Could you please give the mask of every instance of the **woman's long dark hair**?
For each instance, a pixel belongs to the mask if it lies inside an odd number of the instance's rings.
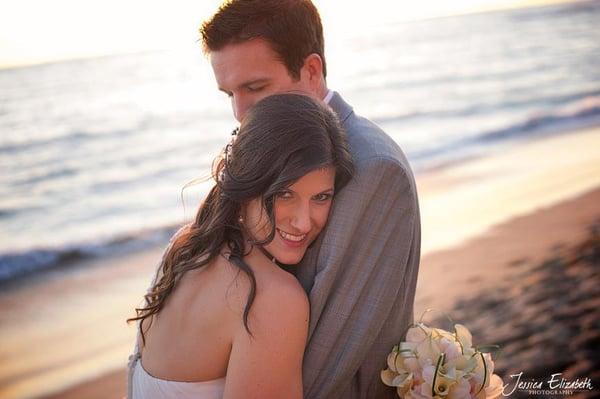
[[[145,339],[142,325],[144,320],[158,313],[178,282],[186,272],[206,265],[219,255],[223,245],[227,245],[230,252],[229,260],[248,276],[251,286],[243,316],[244,327],[250,333],[248,326],[248,315],[256,293],[256,281],[250,266],[243,260],[245,247],[243,227],[238,220],[243,204],[260,197],[271,224],[271,232],[265,240],[251,242],[256,245],[263,245],[274,239],[275,229],[274,200],[277,194],[311,171],[329,166],[335,167],[335,192],[339,191],[352,177],[353,165],[345,134],[336,115],[326,106],[307,96],[296,94],[279,94],[267,97],[253,106],[242,121],[239,132],[213,164],[213,177],[216,183],[198,210],[194,222],[185,227],[173,240],[161,263],[157,279],[145,297],[146,306],[136,309],[137,316],[127,321],[140,320],[139,326],[144,345]]]

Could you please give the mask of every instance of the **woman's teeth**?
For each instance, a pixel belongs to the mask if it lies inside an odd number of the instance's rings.
[[[298,235],[300,236],[290,234],[282,231],[282,230],[277,229],[281,237],[287,240],[297,242],[302,241],[307,235],[308,234]]]

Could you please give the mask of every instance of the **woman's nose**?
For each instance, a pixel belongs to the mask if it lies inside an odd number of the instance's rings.
[[[311,222],[310,209],[308,205],[299,205],[295,210],[292,216],[291,221],[292,226],[300,233],[307,233],[311,228]]]

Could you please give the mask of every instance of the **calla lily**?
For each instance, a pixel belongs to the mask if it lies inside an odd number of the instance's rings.
[[[455,381],[457,380],[457,372],[455,368],[450,366],[449,367],[447,364],[442,366],[439,372],[439,374],[440,374],[445,377]]]
[[[404,372],[404,369],[403,358],[398,351],[393,351],[388,355],[387,360],[387,364],[389,369],[397,373]]]
[[[444,338],[451,341],[455,340],[455,336],[451,333],[445,330],[436,328],[432,328],[432,335],[434,339],[437,339]]]
[[[456,381],[446,377],[438,373],[438,374],[435,380],[435,384],[433,388],[434,391],[436,395],[443,396],[447,396],[451,387],[456,383]]]
[[[458,340],[459,341],[463,349],[470,348],[472,347],[472,336],[470,332],[464,325],[460,324],[455,324],[454,329],[455,327],[457,341]]]
[[[385,385],[398,388],[398,392],[406,393],[412,386],[413,378],[413,373],[404,373],[398,374],[389,369],[381,371],[381,380]]]
[[[389,369],[382,370],[380,375],[383,383],[388,386],[394,386],[393,383],[394,378],[398,375],[396,373],[388,368]]]
[[[445,337],[439,341],[439,346],[442,352],[446,355],[445,358],[446,360],[450,360],[458,358],[462,356],[459,344],[451,338],[449,339]]]
[[[470,391],[471,387],[469,383],[466,379],[461,378],[457,380],[457,383],[452,386],[449,391],[448,397],[454,399],[471,399]]]
[[[411,369],[407,362],[409,359],[413,359],[416,357],[415,352],[412,345],[407,345],[404,342],[394,347],[392,352],[388,355],[387,360],[387,364],[389,369],[397,373],[405,373]]]
[[[432,338],[427,338],[417,345],[416,350],[419,360],[422,366],[428,363],[432,363],[440,356],[441,352],[436,340],[435,342]]]
[[[447,367],[454,367],[458,371],[462,372],[464,376],[473,372],[477,365],[477,359],[473,356],[461,356],[457,358],[452,359],[447,362]]]
[[[422,396],[432,398],[432,388],[431,384],[427,383],[422,383],[421,386],[420,392]]]
[[[401,342],[398,346],[398,350],[403,357],[414,357],[415,348],[417,347],[417,343],[407,342]]]
[[[427,384],[431,387],[433,385],[433,381],[435,372],[435,366],[431,365],[430,365],[423,367],[422,375],[425,382]]]
[[[407,332],[406,337],[406,341],[414,343],[420,343],[429,337],[431,333],[431,329],[423,324],[419,323],[415,326],[410,328]]]
[[[415,355],[414,357],[407,358],[404,360],[404,364],[406,365],[408,370],[412,372],[413,374],[418,375],[420,376],[421,372],[421,367],[418,359]]]
[[[485,388],[485,395],[486,399],[494,399],[500,397],[502,393],[503,389],[503,381],[498,375],[494,374],[490,377],[490,382],[489,386]]]
[[[486,388],[490,382],[490,378],[493,372],[494,366],[493,362],[489,354],[484,354],[478,353],[473,358],[476,362],[476,366],[473,371],[475,380],[479,385],[483,384]]]
[[[413,377],[412,372],[408,374],[403,376],[398,376],[393,382],[394,384],[397,388],[397,392],[399,395],[403,395],[407,393],[412,387],[413,381]]]
[[[404,397],[404,399],[431,399],[431,395],[427,396],[428,395],[423,395],[420,393],[421,389],[420,386],[418,387],[414,388],[407,392],[407,393]]]

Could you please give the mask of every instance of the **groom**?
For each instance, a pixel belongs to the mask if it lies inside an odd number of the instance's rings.
[[[363,399],[394,398],[396,391],[380,383],[380,370],[385,367],[387,355],[413,321],[413,305],[420,253],[420,220],[415,182],[407,160],[398,145],[376,125],[355,113],[339,94],[327,88],[322,26],[318,12],[310,0],[235,0],[225,3],[201,28],[202,44],[209,57],[219,89],[229,96],[235,118],[239,121],[253,104],[271,94],[289,91],[300,91],[326,102],[338,115],[346,131],[356,170],[356,176],[336,197],[326,230],[308,251],[302,263],[292,269],[308,293],[311,305],[309,334],[303,367],[304,397],[310,399],[359,398]]]

